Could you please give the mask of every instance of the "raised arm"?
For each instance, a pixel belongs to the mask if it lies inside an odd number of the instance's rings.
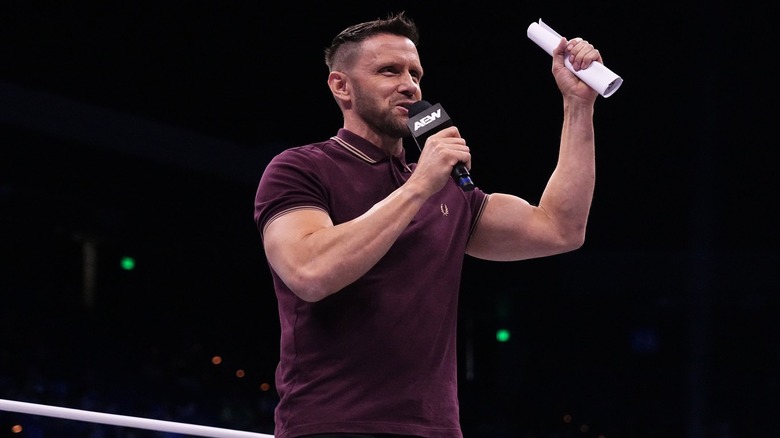
[[[518,260],[558,254],[579,248],[584,242],[587,222],[595,185],[595,147],[593,121],[594,103],[598,94],[567,69],[564,64],[564,56],[568,56],[575,69],[586,68],[594,61],[602,61],[599,52],[590,44],[579,38],[568,41],[564,37],[553,53],[552,71],[563,98],[563,123],[557,164],[540,199],[539,205],[535,206],[516,196],[504,194],[492,194],[489,201],[467,249],[467,253],[475,257],[493,260]]]

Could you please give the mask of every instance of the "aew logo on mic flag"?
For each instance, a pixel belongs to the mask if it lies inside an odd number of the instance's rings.
[[[426,138],[434,133],[442,129],[452,126],[452,120],[439,103],[438,103],[420,111],[418,107],[410,109],[410,117],[408,121],[408,126],[413,136],[418,142],[421,148],[424,144]],[[417,115],[413,114],[416,108],[419,112]]]
[[[414,122],[414,130],[416,131],[419,129],[440,118],[441,116],[442,109],[438,108],[437,110],[430,113],[430,114],[426,115],[421,119]]]

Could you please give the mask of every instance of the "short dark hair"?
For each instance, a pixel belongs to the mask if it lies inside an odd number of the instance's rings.
[[[325,49],[325,62],[330,72],[336,63],[347,62],[351,54],[351,50],[342,50],[345,46],[349,47],[361,42],[370,37],[380,34],[392,34],[409,38],[416,46],[419,41],[419,35],[417,27],[413,20],[407,16],[403,10],[401,12],[393,14],[389,14],[386,19],[382,19],[378,18],[372,21],[365,22],[350,26],[339,33],[333,40],[330,46]]]

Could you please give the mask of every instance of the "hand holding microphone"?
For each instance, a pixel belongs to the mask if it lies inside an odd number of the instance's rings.
[[[452,121],[448,114],[444,111],[440,104],[432,105],[426,101],[422,100],[413,104],[409,109],[409,117],[408,124],[411,134],[421,151],[428,137],[440,131],[453,125]],[[475,186],[472,180],[469,172],[464,163],[459,163],[454,166],[452,173],[452,177],[461,189],[465,191],[469,191],[473,190]]]

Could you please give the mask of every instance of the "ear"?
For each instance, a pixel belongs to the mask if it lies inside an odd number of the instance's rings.
[[[335,71],[329,72],[328,81],[328,85],[333,95],[338,101],[343,103],[350,99],[350,90],[348,78],[343,72]]]

